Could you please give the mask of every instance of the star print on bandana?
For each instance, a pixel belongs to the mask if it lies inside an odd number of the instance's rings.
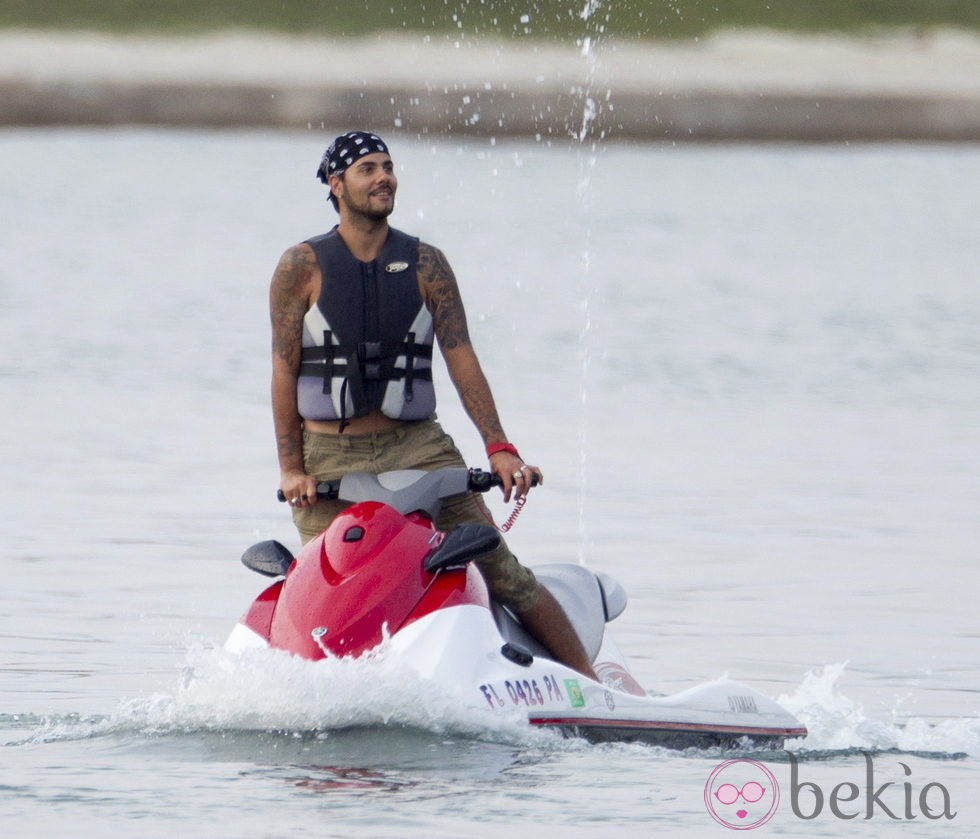
[[[317,176],[324,184],[328,183],[329,176],[334,174],[340,175],[360,157],[371,153],[388,153],[388,149],[385,143],[375,134],[362,131],[350,131],[336,138],[326,150],[317,171]]]

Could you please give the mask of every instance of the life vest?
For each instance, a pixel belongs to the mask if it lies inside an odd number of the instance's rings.
[[[431,316],[419,292],[417,276],[418,239],[391,228],[379,257],[368,263],[355,258],[335,228],[329,233],[307,240],[315,253],[321,269],[321,291],[316,304],[305,314],[297,395],[299,414],[308,420],[341,421],[343,427],[350,418],[363,416],[378,408],[388,417],[400,420],[419,420],[431,417],[436,409],[431,367],[434,330]]]

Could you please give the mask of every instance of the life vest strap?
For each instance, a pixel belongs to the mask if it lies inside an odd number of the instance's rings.
[[[347,414],[347,396],[350,395],[354,417],[366,416],[370,410],[364,382],[384,382],[404,380],[405,401],[413,401],[413,381],[432,381],[432,367],[416,367],[416,359],[432,360],[432,346],[416,343],[414,331],[407,334],[405,342],[364,342],[354,345],[332,344],[330,331],[324,331],[324,342],[322,346],[303,347],[298,375],[322,378],[322,393],[329,395],[332,391],[332,384],[335,379],[341,379],[340,408],[341,432],[349,422]],[[398,359],[404,355],[405,366],[398,366]]]
[[[362,380],[383,381],[396,381],[408,377],[409,371],[401,368],[381,368],[377,377],[362,376]],[[326,365],[318,362],[301,362],[299,375],[320,378],[324,376]],[[432,381],[432,368],[426,368],[412,367],[411,375],[414,380]],[[349,378],[347,371],[349,366],[345,363],[335,363],[332,367],[334,378]],[[325,390],[324,393],[330,393],[330,390]]]

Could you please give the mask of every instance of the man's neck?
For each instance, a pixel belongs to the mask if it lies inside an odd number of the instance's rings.
[[[389,230],[387,219],[374,220],[359,216],[353,216],[346,214],[341,217],[338,227],[338,231],[351,253],[360,261],[369,262],[377,258],[381,251],[387,238]]]

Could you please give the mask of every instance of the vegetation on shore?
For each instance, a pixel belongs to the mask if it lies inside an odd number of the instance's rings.
[[[636,38],[683,38],[734,27],[766,28],[805,32],[839,32],[857,34],[898,28],[917,30],[946,27],[980,30],[980,2],[976,0],[739,0],[399,0],[363,0],[352,2],[335,0],[159,0],[149,3],[142,0],[5,0],[0,6],[0,27],[15,27],[101,30],[120,33],[190,33],[232,28],[247,28],[325,36],[356,35],[382,31],[399,31],[525,38],[579,38],[589,34]]]

